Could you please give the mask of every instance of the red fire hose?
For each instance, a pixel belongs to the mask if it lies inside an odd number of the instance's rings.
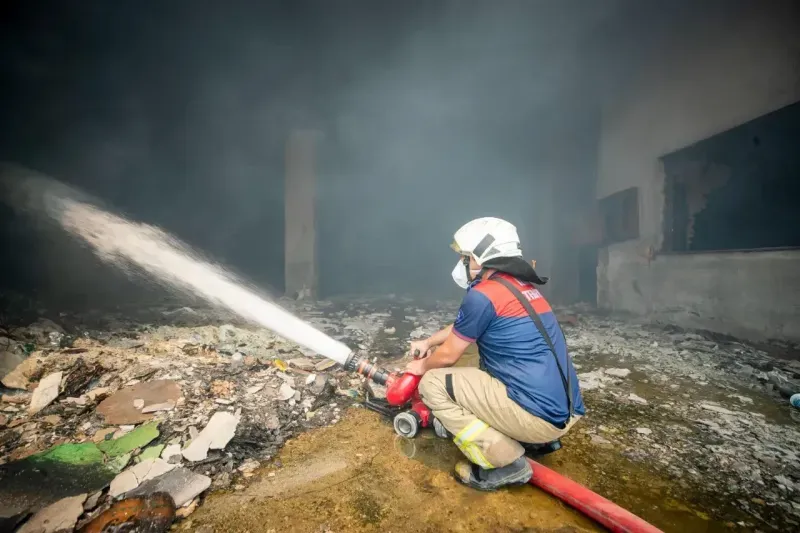
[[[663,533],[662,531],[610,501],[577,483],[565,477],[533,460],[528,459],[534,473],[529,483],[538,487],[566,503],[607,528],[614,533]]]

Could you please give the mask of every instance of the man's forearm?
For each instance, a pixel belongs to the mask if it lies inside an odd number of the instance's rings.
[[[457,362],[460,357],[460,353],[457,357],[447,346],[442,346],[431,354],[432,355],[424,359],[425,371],[453,366]]]
[[[444,343],[450,334],[453,326],[452,324],[447,326],[441,330],[435,333],[428,339],[428,343],[432,346],[439,346]]]

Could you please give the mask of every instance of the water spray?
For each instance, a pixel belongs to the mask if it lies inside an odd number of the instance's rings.
[[[411,400],[420,378],[409,374],[390,373],[370,362],[367,356],[357,354],[348,347],[270,301],[221,266],[204,259],[186,244],[153,226],[132,221],[99,207],[100,202],[62,183],[22,168],[8,167],[0,170],[0,190],[4,199],[16,209],[37,214],[45,214],[72,235],[89,244],[100,259],[130,274],[146,272],[153,281],[203,299],[213,305],[226,308],[247,320],[271,330],[293,342],[341,364],[346,370],[360,374],[387,388],[387,399],[392,406],[402,405]]]

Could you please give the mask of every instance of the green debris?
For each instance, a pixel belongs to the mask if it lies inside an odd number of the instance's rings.
[[[104,455],[94,443],[67,443],[54,447],[47,451],[33,456],[32,459],[39,461],[51,461],[76,465],[85,465],[98,463],[103,463],[104,459]]]
[[[160,457],[161,453],[165,447],[164,444],[150,446],[143,450],[137,459],[141,462],[148,459],[156,459]]]
[[[112,457],[120,456],[133,451],[138,448],[142,448],[159,436],[158,426],[158,422],[152,422],[141,426],[121,437],[113,440],[100,442],[97,446],[101,451]]]
[[[106,467],[113,472],[118,473],[122,471],[126,467],[132,456],[132,453],[127,453],[122,455],[115,457],[111,459],[106,463]]]

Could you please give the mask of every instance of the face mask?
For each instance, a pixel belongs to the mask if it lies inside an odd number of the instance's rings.
[[[481,270],[470,270],[468,276],[468,267],[463,261],[459,261],[453,270],[451,274],[454,281],[461,288],[466,290],[469,286],[470,282],[470,278],[476,276]]]

